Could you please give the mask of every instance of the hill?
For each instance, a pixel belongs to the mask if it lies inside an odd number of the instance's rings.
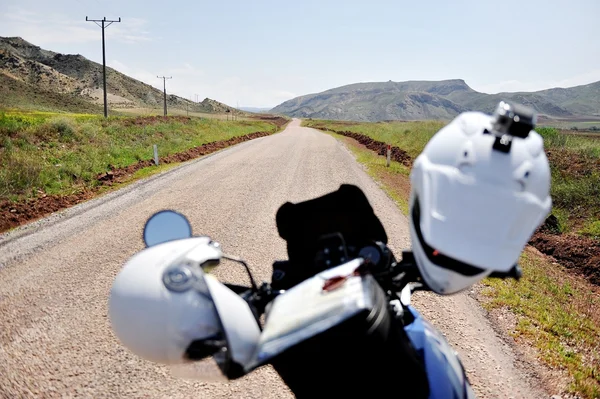
[[[43,49],[30,43],[19,37],[0,37],[0,80],[2,84],[0,91],[0,107],[38,108],[40,107],[55,110],[71,111],[102,112],[103,96],[103,84],[102,65],[89,60],[81,55],[66,55]],[[163,103],[163,91],[121,73],[107,66],[107,96],[110,108],[114,110],[129,108],[161,108]],[[168,95],[167,100],[168,106],[198,112],[214,113],[223,112],[227,109],[233,112],[234,108],[207,98],[200,104],[175,95]]]
[[[491,113],[500,100],[512,100],[533,107],[543,118],[573,120],[600,119],[600,82],[569,88],[557,88],[533,92],[501,93],[492,95],[478,92],[469,87],[463,79],[440,81],[421,81],[356,83],[332,89],[319,93],[302,96],[285,102],[272,109],[271,113],[283,114],[294,117],[306,117],[324,119],[366,121],[401,120],[417,120],[430,119],[447,120],[466,110],[476,110]]]
[[[29,109],[40,111],[56,111],[56,110],[80,113],[85,113],[98,114],[103,112],[102,107],[85,100],[76,95],[70,94],[52,92],[36,88],[21,81],[12,78],[4,74],[0,73],[0,108],[6,108]]]

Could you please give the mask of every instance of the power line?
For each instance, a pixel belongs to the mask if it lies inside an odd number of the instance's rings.
[[[166,88],[166,80],[168,79],[172,79],[172,77],[161,76],[157,76],[157,78],[161,78],[163,79],[164,89],[164,116],[167,116],[167,105]]]
[[[103,85],[104,107],[104,117],[108,116],[107,100],[106,77],[106,67],[105,46],[105,32],[104,34],[105,29],[113,23],[117,22],[121,22],[121,17],[117,20],[107,20],[105,16],[102,20],[90,20],[86,15],[86,21],[95,23],[102,28],[102,44],[103,66]]]

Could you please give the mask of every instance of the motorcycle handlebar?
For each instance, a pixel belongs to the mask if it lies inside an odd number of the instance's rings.
[[[371,265],[376,269],[371,269],[371,271],[382,286],[387,289],[391,289],[397,292],[402,290],[409,283],[419,283],[419,290],[428,290],[427,284],[422,279],[415,260],[414,256],[410,250],[402,251],[402,257],[400,261],[396,261],[390,249],[386,245],[386,249],[391,256],[386,259],[389,265]],[[252,308],[258,318],[263,314],[267,305],[285,290],[273,289],[270,283],[264,283],[259,287],[254,286],[250,287],[232,284],[224,284],[230,289],[245,299]],[[507,272],[493,272],[487,277],[504,279],[511,278],[518,280],[522,277],[522,269],[517,263]]]

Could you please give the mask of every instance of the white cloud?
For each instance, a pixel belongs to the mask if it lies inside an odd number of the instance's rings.
[[[158,88],[157,79],[156,77],[157,75],[145,70],[128,67],[128,66],[116,60],[107,61],[107,65],[114,69],[126,75]],[[162,84],[160,88],[162,89]]]
[[[268,83],[262,82],[248,82],[237,76],[231,76],[218,79],[210,77],[202,70],[186,62],[157,72],[161,75],[174,77],[167,81],[167,92],[195,101],[197,95],[199,102],[207,97],[232,106],[273,107],[298,95],[283,90],[268,88]],[[131,67],[117,60],[112,60],[107,65],[127,75],[151,85],[160,90],[163,90],[163,81],[157,77],[157,73],[143,69]]]
[[[181,67],[178,67],[169,69],[169,74],[172,75],[182,75],[188,77],[194,76],[197,77],[201,77],[205,75],[204,71],[201,70],[192,66],[192,65],[188,63],[184,63]]]
[[[600,81],[600,69],[596,69],[583,74],[578,75],[565,79],[555,82],[552,87],[564,87],[562,88],[570,87],[587,84],[595,82]]]
[[[278,104],[281,102],[297,97],[299,95],[289,91],[281,90],[276,90],[272,92],[274,97],[279,99],[280,100]]]
[[[62,43],[81,43],[98,41],[99,33],[99,28],[91,22],[87,22],[83,19],[76,21],[61,14],[56,13],[44,14],[30,11],[20,7],[11,7],[7,12],[0,15],[0,24],[4,34],[20,36],[33,43],[41,46]],[[106,36],[114,40],[130,44],[151,40],[149,32],[145,30],[146,21],[136,18],[128,18],[126,24],[115,23],[106,29]]]
[[[600,69],[596,69],[588,72],[560,80],[544,81],[536,81],[524,82],[517,80],[511,80],[477,86],[475,85],[471,87],[478,91],[486,93],[493,94],[504,92],[529,91],[537,91],[557,87],[566,88],[600,81]]]

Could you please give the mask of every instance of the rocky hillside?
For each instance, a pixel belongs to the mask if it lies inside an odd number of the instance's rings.
[[[0,72],[0,110],[3,108],[30,109],[41,111],[61,111],[98,114],[103,113],[102,106],[84,100],[81,96],[64,93],[60,93],[43,90],[27,84],[19,80],[14,79]]]
[[[0,106],[15,107],[30,105],[77,111],[84,109],[91,110],[101,109],[103,102],[103,84],[102,65],[89,60],[81,55],[66,55],[42,49],[18,37],[0,37],[0,79],[4,82],[0,91]],[[111,109],[134,108],[161,108],[163,101],[163,92],[147,84],[125,75],[107,66],[107,96]],[[213,100],[207,99],[200,104],[174,95],[169,95],[167,99],[169,106],[199,112],[223,112],[227,109],[233,110],[233,108]],[[43,101],[48,95],[52,96],[52,101]]]
[[[229,106],[214,100],[207,98],[199,104],[201,108],[204,112],[215,113],[224,113],[229,112],[237,114],[246,114],[246,112]]]
[[[434,119],[447,120],[466,110],[476,110],[491,113],[500,100],[512,100],[532,107],[537,110],[542,117],[557,119],[600,119],[600,82],[565,89],[557,88],[535,92],[501,93],[492,95],[478,92],[472,89],[462,80],[458,80],[358,83],[340,87],[319,93],[302,96],[285,102],[274,108],[270,112],[296,117],[307,117],[324,119],[365,121]]]

